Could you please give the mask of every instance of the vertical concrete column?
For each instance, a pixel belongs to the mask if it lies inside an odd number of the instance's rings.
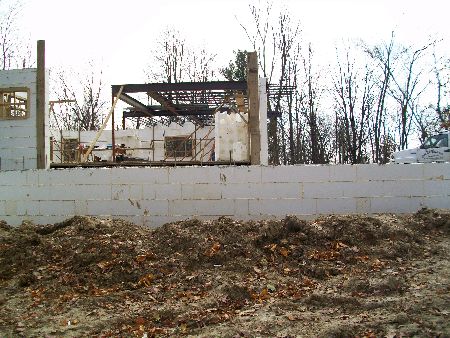
[[[45,123],[47,111],[46,102],[46,98],[45,67],[45,40],[37,40],[37,61],[36,84],[36,139],[37,161],[37,169],[46,169],[45,131],[46,127]]]
[[[247,89],[249,104],[248,125],[248,129],[250,140],[250,161],[252,165],[259,165],[260,163],[261,140],[260,133],[259,108],[259,99],[258,76],[258,69],[257,52],[249,52],[247,55]]]

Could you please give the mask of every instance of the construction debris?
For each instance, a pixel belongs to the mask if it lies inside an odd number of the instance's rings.
[[[327,216],[308,222],[291,217],[276,221],[256,221],[242,222],[223,217],[213,221],[189,220],[168,224],[156,229],[145,228],[120,220],[99,219],[92,217],[75,217],[54,225],[38,225],[26,223],[15,229],[0,221],[0,332],[3,337],[60,336],[69,337],[92,336],[113,337],[122,336],[151,337],[155,336],[292,337],[298,335],[305,337],[378,337],[425,336],[442,337],[450,335],[449,256],[450,212],[423,209],[414,215],[344,216]]]

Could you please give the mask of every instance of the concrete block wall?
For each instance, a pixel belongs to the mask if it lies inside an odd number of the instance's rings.
[[[17,69],[0,71],[0,88],[29,88],[29,94],[28,100],[29,108],[29,117],[25,119],[9,120],[0,120],[0,171],[15,170],[33,169],[37,168],[37,162],[36,137],[37,133],[36,124],[36,69],[31,68],[29,69]],[[48,164],[50,153],[49,140],[45,139],[45,154]],[[46,92],[48,93],[48,70],[46,73]],[[45,127],[48,131],[48,117],[46,114],[45,121]],[[48,95],[46,97],[46,106],[48,106]]]
[[[202,218],[216,218],[220,216],[228,216],[238,219],[280,218],[292,214],[307,218],[334,213],[339,214],[405,213],[414,212],[423,207],[450,209],[450,163],[435,164],[390,165],[296,166],[251,166],[144,168],[101,168],[54,170],[32,170],[0,172],[0,219],[6,220],[9,224],[18,225],[24,220],[31,220],[37,223],[53,223],[75,215],[87,215],[122,218],[148,226],[158,226],[167,222],[195,217]]]

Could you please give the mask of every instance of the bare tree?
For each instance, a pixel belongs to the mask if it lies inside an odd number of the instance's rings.
[[[53,111],[53,115],[51,121],[51,126],[54,128],[69,130],[98,130],[102,123],[104,112],[107,102],[103,96],[103,78],[102,70],[97,71],[93,62],[89,62],[87,73],[83,74],[73,72],[61,71],[57,73],[55,81],[56,85],[55,94],[59,101],[68,102]]]
[[[6,69],[23,67],[22,68],[30,67],[34,62],[34,56],[32,52],[30,40],[26,41],[20,33],[17,23],[18,15],[22,5],[20,1],[16,2],[9,6],[6,5],[5,2],[0,1],[0,69],[6,70]]]
[[[293,81],[293,74],[288,75],[288,72],[292,71],[297,68],[293,66],[298,59],[300,38],[300,26],[298,22],[293,22],[287,11],[281,11],[277,14],[272,7],[272,3],[267,1],[261,6],[250,5],[250,10],[252,19],[252,23],[248,25],[240,24],[243,29],[253,48],[258,54],[259,68],[263,77],[269,78],[267,82],[278,85],[278,92],[271,95],[268,103],[270,111],[280,112],[282,111],[287,114],[292,114],[294,105],[283,96],[283,87],[289,77]],[[289,146],[282,137],[290,137],[283,128],[285,127],[285,122],[289,123],[293,122],[283,121],[283,118],[277,119],[277,115],[269,116],[268,130],[269,152],[269,162],[273,164],[279,164],[281,154],[284,159],[285,151]],[[292,138],[289,144],[293,145]]]
[[[446,59],[442,57],[438,57],[434,51],[433,54],[434,64],[433,71],[435,76],[436,96],[436,104],[434,107],[441,128],[450,128],[450,101],[448,98],[450,91],[450,59]]]
[[[181,36],[180,32],[174,29],[168,28],[162,32],[161,38],[157,43],[157,48],[153,55],[153,61],[148,67],[147,72],[147,76],[150,81],[160,81],[170,83],[176,83],[187,79],[187,53],[185,47],[185,39]]]
[[[383,126],[386,124],[386,112],[388,101],[389,90],[395,65],[396,58],[394,54],[394,32],[392,32],[389,43],[371,48],[363,45],[364,50],[371,60],[375,62],[374,76],[375,84],[374,91],[375,105],[371,120],[370,137],[372,148],[372,160],[376,163],[385,163],[384,149],[387,149],[381,145],[387,136],[382,133],[386,130]]]
[[[354,164],[367,162],[367,154],[366,147],[368,139],[368,120],[370,116],[373,104],[371,70],[366,67],[362,76],[358,72],[355,60],[351,58],[349,48],[345,55],[344,64],[340,61],[338,55],[337,66],[338,70],[334,78],[334,94],[336,105],[336,121],[339,126],[339,148],[344,150],[342,157],[343,163],[350,163]]]
[[[416,108],[418,103],[418,99],[428,86],[430,82],[428,78],[429,72],[425,73],[424,67],[417,70],[419,62],[429,47],[436,42],[431,42],[413,51],[409,48],[404,48],[402,53],[403,59],[403,68],[392,76],[393,81],[393,85],[391,89],[391,95],[396,101],[398,105],[399,116],[397,122],[397,127],[399,138],[399,143],[400,149],[404,149],[408,148],[408,142],[410,134],[414,125]]]

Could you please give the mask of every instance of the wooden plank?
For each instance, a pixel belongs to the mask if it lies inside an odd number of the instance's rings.
[[[46,101],[46,95],[45,90],[46,86],[45,79],[45,40],[37,40],[37,61],[36,84],[36,138],[37,164],[37,169],[46,169],[45,134],[45,116],[47,112]]]
[[[123,86],[122,86],[119,91],[107,116],[103,124],[97,133],[96,136],[91,143],[89,147],[82,160],[82,162],[86,162],[89,155],[92,151],[95,145],[102,133],[105,128],[108,121],[112,114],[120,96],[123,88]],[[114,126],[111,128],[114,129]]]
[[[252,165],[260,165],[260,156],[261,146],[259,122],[259,101],[258,78],[258,71],[257,52],[250,52],[246,55],[248,56],[247,69],[247,79],[249,107],[248,122],[248,130],[250,141],[250,161]]]

